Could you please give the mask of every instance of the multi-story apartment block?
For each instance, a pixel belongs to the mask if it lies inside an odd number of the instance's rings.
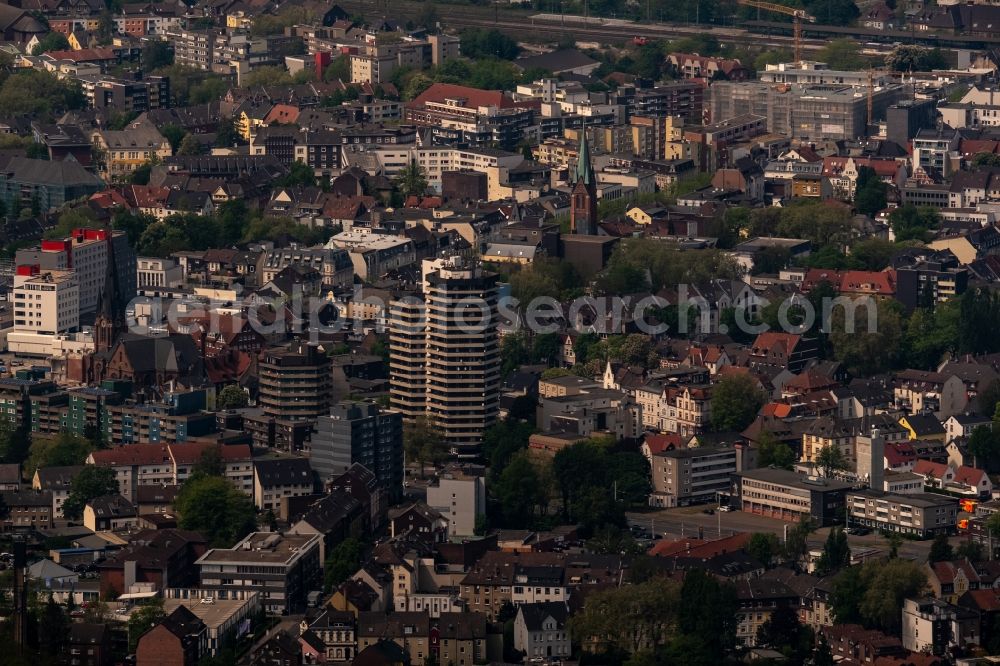
[[[321,585],[322,565],[320,558],[321,536],[256,532],[250,534],[230,549],[211,549],[199,558],[195,564],[199,567],[201,588],[227,593],[236,590],[250,589],[261,595],[261,602],[266,612],[274,614],[293,613],[304,609],[308,593]]]
[[[15,262],[19,266],[37,266],[40,271],[71,271],[75,274],[79,292],[79,314],[86,315],[95,312],[102,292],[107,287],[108,261],[111,256],[120,294],[127,298],[135,294],[137,275],[136,261],[125,232],[81,228],[73,230],[70,237],[45,240],[38,246],[17,251]]]
[[[497,276],[477,266],[467,265],[457,256],[445,259],[425,260],[423,267],[423,304],[395,300],[390,307],[390,402],[409,419],[426,414],[434,422],[459,455],[476,455],[483,432],[496,421],[499,411],[499,349],[497,299]]]
[[[92,452],[85,463],[111,468],[115,471],[120,494],[131,501],[136,500],[135,487],[146,485],[176,485],[187,479],[209,445],[194,444],[166,445],[135,444]],[[219,448],[224,468],[224,476],[248,496],[253,496],[253,464],[249,445],[226,445]]]
[[[363,46],[358,47],[358,53],[350,55],[351,73],[351,83],[362,83],[381,84],[390,80],[392,72],[401,67],[416,69],[423,69],[443,63],[460,55],[460,39],[450,35],[430,35],[425,39],[406,38],[385,43],[378,35],[370,34]]]
[[[101,75],[85,75],[77,77],[89,105],[94,108],[105,108],[123,112],[137,114],[153,109],[170,108],[171,102],[170,77],[148,76],[141,79],[130,80]]]
[[[402,494],[403,478],[402,413],[380,409],[375,403],[341,402],[331,408],[330,413],[317,419],[316,431],[312,438],[310,461],[321,482],[329,481],[343,474],[354,464],[361,464],[375,475],[379,483],[386,491],[391,501],[396,501]]]
[[[40,270],[37,265],[23,266],[18,267],[14,283],[14,331],[50,336],[75,330],[79,327],[80,307],[80,292],[77,274],[73,271]]]
[[[737,471],[737,453],[735,448],[723,448],[695,447],[661,452],[653,456],[652,467],[653,491],[649,500],[651,506],[662,507],[672,507],[716,501],[721,493],[728,493],[731,486],[731,475]]]
[[[313,420],[327,413],[332,399],[332,376],[330,359],[315,345],[294,341],[288,348],[267,350],[263,354],[258,366],[259,384],[259,404],[266,415],[286,420]]]
[[[427,487],[427,504],[449,520],[449,535],[457,537],[469,537],[474,535],[477,519],[486,514],[485,480],[482,469],[452,465],[440,473],[437,484]]]
[[[848,522],[884,531],[891,531],[918,538],[928,538],[940,533],[949,534],[955,531],[957,522],[958,500],[949,496],[926,493],[914,493],[902,495],[887,494],[873,490],[853,491],[847,494]]]
[[[526,136],[526,131],[533,123],[534,111],[529,103],[517,103],[500,91],[485,91],[452,84],[436,83],[406,105],[404,120],[431,129],[434,143],[439,145],[457,143],[480,147],[496,145],[505,150],[514,150]]]

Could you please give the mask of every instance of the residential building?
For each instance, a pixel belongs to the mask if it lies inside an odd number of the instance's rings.
[[[427,486],[427,504],[448,520],[449,526],[449,536],[458,537],[469,537],[476,534],[476,525],[481,516],[486,516],[486,501],[484,469],[469,466],[451,465],[439,473],[436,485]]]
[[[282,498],[312,495],[315,490],[314,475],[308,458],[273,458],[254,461],[254,487],[253,498],[258,510],[278,512]]]
[[[653,491],[649,499],[650,505],[656,507],[672,507],[717,501],[720,493],[728,493],[731,486],[731,475],[737,471],[737,453],[735,448],[696,447],[685,449],[679,448],[654,454],[652,458],[652,469]]]
[[[398,501],[402,494],[403,474],[402,415],[398,412],[383,409],[373,403],[344,402],[333,405],[329,415],[318,417],[315,431],[311,441],[310,463],[322,484],[344,473],[354,464],[361,464],[375,475],[380,485],[386,490],[391,502]]]
[[[94,498],[87,503],[83,511],[83,525],[94,532],[126,529],[137,524],[138,518],[138,512],[136,506],[119,494],[114,494]]]
[[[94,132],[93,140],[100,157],[98,161],[99,171],[104,178],[110,181],[126,180],[136,169],[154,159],[163,159],[172,156],[172,150],[169,142],[152,123],[141,119],[135,121],[123,130],[99,130]]]
[[[941,656],[950,654],[953,650],[979,644],[979,615],[974,611],[936,599],[926,598],[904,600],[902,612],[902,642],[905,649],[918,653],[925,653]]]
[[[43,491],[4,491],[0,495],[8,512],[4,522],[10,529],[18,531],[36,529],[50,529],[53,525],[53,502],[51,493]]]
[[[138,641],[135,654],[137,666],[159,666],[163,664],[174,666],[196,666],[202,658],[207,656],[207,629],[204,623],[185,607],[181,606],[141,636]]]
[[[959,507],[957,499],[948,496],[920,492],[901,495],[888,494],[874,490],[850,491],[847,496],[848,519],[850,523],[873,528],[882,531],[891,531],[917,538],[929,538],[941,533],[949,534],[955,531]]]
[[[320,536],[255,532],[250,534],[230,549],[215,548],[208,551],[197,560],[202,588],[227,592],[240,589],[252,589],[261,595],[261,604],[267,612],[275,614],[300,612],[305,607],[306,595],[321,585]]]
[[[197,569],[193,564],[209,549],[206,540],[198,533],[185,530],[173,529],[149,530],[136,532],[127,545],[112,553],[98,565],[101,592],[106,598],[127,592],[135,586],[148,587],[161,592],[172,587],[190,587],[198,583]]]
[[[40,270],[75,271],[79,288],[80,315],[86,315],[96,312],[102,292],[108,289],[108,279],[116,280],[118,297],[127,301],[135,294],[137,282],[137,266],[135,257],[125,232],[94,228],[74,228],[68,237],[44,240],[37,246],[18,250],[15,261],[18,266],[38,266]]]
[[[313,420],[327,413],[332,399],[332,378],[330,358],[315,345],[296,340],[286,348],[264,350],[258,366],[259,384],[259,395],[258,402],[266,415],[289,420]]]
[[[527,130],[533,122],[534,112],[530,104],[515,102],[501,91],[485,91],[454,84],[436,83],[405,105],[404,120],[417,125],[430,128],[435,145],[462,143],[475,147],[496,145],[505,150],[515,150],[518,144],[525,138]]]
[[[544,661],[568,659],[572,654],[571,637],[568,626],[568,609],[565,602],[543,602],[519,605],[514,625],[514,647],[522,652],[529,661],[533,660]]]
[[[781,469],[766,468],[734,474],[733,496],[738,498],[739,507],[744,511],[792,522],[808,517],[819,525],[829,525],[840,519],[844,510],[846,493],[852,488],[851,484],[827,478],[808,476]]]
[[[83,468],[82,464],[74,466],[50,466],[38,468],[32,478],[32,490],[50,493],[52,498],[52,517],[57,518],[63,518],[62,505],[69,493],[72,480]]]
[[[442,260],[425,260],[423,274],[423,303],[410,299],[393,301],[390,306],[390,405],[408,420],[426,416],[432,420],[459,456],[475,456],[484,431],[496,421],[499,411],[500,367],[497,304],[497,275],[475,266],[467,266],[458,256]]]
[[[63,271],[42,270],[36,265],[18,267],[14,282],[14,331],[50,336],[74,331],[79,327],[80,307],[80,292],[77,272],[71,270]]]

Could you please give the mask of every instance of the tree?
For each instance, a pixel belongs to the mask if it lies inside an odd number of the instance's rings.
[[[129,653],[134,654],[140,637],[150,629],[157,625],[166,617],[163,606],[163,599],[155,596],[130,614],[128,622],[128,637]]]
[[[63,512],[66,518],[72,520],[77,520],[82,517],[84,507],[91,500],[95,498],[119,493],[119,487],[115,471],[111,468],[86,465],[72,480],[69,494],[63,504]]]
[[[854,199],[855,207],[859,212],[872,217],[887,207],[887,185],[876,176],[874,170],[869,167],[860,167],[858,181]],[[866,175],[866,179],[862,181],[861,172],[872,172]]]
[[[956,558],[966,558],[975,563],[986,559],[985,549],[981,543],[970,540],[962,542],[955,551]]]
[[[819,51],[818,58],[827,63],[830,68],[836,70],[859,70],[866,66],[865,58],[861,54],[860,45],[856,39],[850,38],[834,39]]]
[[[685,574],[682,586],[678,623],[678,629],[695,641],[700,647],[699,651],[707,657],[713,657],[720,662],[724,654],[735,645],[737,600],[736,591],[731,585],[721,583],[711,575],[699,569],[692,569]]]
[[[92,449],[92,445],[86,439],[65,431],[53,438],[34,437],[31,442],[28,459],[25,465],[25,470],[30,477],[36,470],[41,467],[82,465]]]
[[[413,196],[421,196],[426,192],[428,185],[426,177],[422,168],[414,158],[406,167],[404,167],[397,177],[396,184],[401,193],[406,197]]]
[[[936,535],[929,552],[928,559],[930,563],[945,561],[951,561],[954,557],[954,553],[946,533],[942,532]]]
[[[808,516],[802,516],[797,524],[791,528],[787,530],[787,537],[784,544],[784,556],[787,561],[792,567],[797,569],[801,566],[809,551],[808,537],[815,529],[815,525]]]
[[[731,431],[740,432],[753,422],[765,401],[765,396],[751,376],[744,374],[724,375],[713,388],[712,395],[711,421],[713,429],[720,432]]]
[[[823,575],[829,575],[849,566],[851,554],[846,533],[839,527],[834,527],[829,533],[816,569]]]
[[[540,474],[533,463],[527,451],[523,450],[514,455],[499,477],[493,488],[493,493],[497,500],[503,516],[505,526],[518,529],[529,528],[532,524],[537,508],[548,503],[548,495]]]
[[[42,37],[32,50],[32,55],[37,56],[50,51],[57,51],[66,50],[70,48],[68,40],[61,32],[52,31]]]
[[[897,365],[902,357],[901,344],[903,337],[901,308],[897,302],[869,298],[864,306],[855,307],[850,314],[844,306],[833,309],[830,326],[830,340],[835,358],[846,366],[853,375],[863,377],[886,371]],[[874,326],[871,325],[870,314],[874,314]],[[849,313],[853,321],[848,321]]]
[[[324,590],[329,592],[352,576],[361,567],[364,546],[358,539],[350,537],[340,542],[330,553],[324,564]]]
[[[51,656],[60,656],[67,642],[70,622],[64,609],[54,601],[52,594],[50,593],[47,601],[41,611],[38,624],[38,641],[42,651]]]
[[[908,560],[897,558],[886,561],[870,560],[863,565],[845,568],[834,580],[832,600],[836,623],[860,623],[869,628],[882,630],[892,634],[899,631],[903,599],[923,595],[927,585],[926,575],[921,564]]]
[[[903,72],[928,71],[934,69],[941,69],[947,66],[946,59],[939,49],[932,49],[916,45],[899,44],[886,56],[885,63],[892,71]]]
[[[813,666],[834,666],[835,663],[832,651],[824,635],[821,631],[819,637],[812,661]]]
[[[582,637],[594,637],[598,642],[618,651],[628,654],[635,654],[646,645],[657,646],[664,645],[675,630],[678,610],[681,600],[680,588],[677,583],[661,577],[654,577],[645,583],[596,591],[589,594],[582,610],[571,617],[570,626],[573,634]]]
[[[191,477],[224,477],[225,473],[225,466],[220,445],[206,447],[193,467],[191,473]]]
[[[180,515],[179,527],[198,532],[209,541],[211,547],[228,548],[254,530],[256,526],[254,507],[249,497],[234,486],[224,477],[195,475],[185,482],[178,494],[174,507]]]
[[[821,448],[816,454],[816,462],[823,470],[824,476],[831,477],[834,472],[844,470],[848,468],[848,462],[841,449],[835,445],[828,445]]]
[[[177,155],[185,156],[194,155],[200,155],[205,152],[204,147],[198,137],[193,134],[187,134],[182,140],[176,152]]]
[[[219,393],[216,399],[216,408],[221,411],[246,407],[249,401],[247,393],[237,384],[231,384],[224,387]]]
[[[968,451],[975,456],[975,466],[987,469],[995,465],[1000,452],[1000,434],[995,431],[992,426],[977,426],[971,434],[967,443]]]
[[[351,81],[351,68],[349,55],[341,55],[331,60],[331,61],[322,74],[325,81],[330,82],[338,81],[347,82]]]
[[[403,441],[406,458],[419,464],[421,477],[423,477],[425,464],[429,463],[433,465],[439,464],[445,460],[448,454],[448,448],[438,427],[427,416],[420,416],[404,426]]]
[[[796,460],[795,452],[785,443],[778,440],[771,432],[763,431],[758,437],[757,444],[758,450],[757,463],[759,467],[775,467],[781,469],[791,469]]]
[[[308,165],[303,162],[297,161],[293,161],[290,166],[288,174],[278,179],[277,184],[282,187],[293,187],[298,186],[313,187],[317,184],[313,169]]]
[[[753,533],[749,539],[745,548],[748,555],[760,562],[766,567],[770,567],[780,552],[781,548],[778,538],[774,533]]]
[[[927,239],[928,232],[939,225],[940,217],[936,210],[930,207],[919,207],[912,204],[907,204],[895,209],[889,214],[889,223],[895,237],[896,242],[911,240],[923,241]]]
[[[27,115],[38,117],[49,118],[54,114],[69,110],[83,108],[86,103],[80,84],[70,80],[60,80],[52,73],[35,69],[18,70],[7,77],[0,88],[0,113],[6,116]]]
[[[165,40],[157,40],[153,39],[146,42],[142,54],[142,63],[144,71],[151,71],[172,65],[174,61],[174,53],[171,44]]]
[[[772,611],[767,620],[758,628],[757,637],[757,645],[768,647],[778,650],[787,649],[797,644],[800,632],[803,628],[799,621],[796,609],[786,603],[779,605]]]

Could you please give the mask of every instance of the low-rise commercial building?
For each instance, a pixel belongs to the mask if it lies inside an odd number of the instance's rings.
[[[676,449],[655,454],[652,463],[652,477],[654,489],[649,499],[650,506],[659,507],[674,507],[715,501],[720,492],[728,492],[731,484],[731,475],[737,471],[737,457],[735,448],[720,448],[696,447],[687,449]]]
[[[783,469],[765,468],[741,473],[734,475],[733,494],[743,511],[787,521],[796,522],[803,518],[811,519],[818,525],[829,525],[842,518],[845,504],[846,493],[851,489],[851,484],[827,478],[803,475]]]

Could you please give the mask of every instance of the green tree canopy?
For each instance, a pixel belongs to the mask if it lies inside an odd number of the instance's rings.
[[[63,504],[63,512],[66,518],[72,520],[77,520],[81,518],[86,504],[95,498],[119,493],[119,486],[115,471],[111,468],[86,465],[72,480],[69,494]]]
[[[730,374],[722,377],[713,387],[712,394],[711,420],[713,429],[722,432],[729,431],[742,432],[756,417],[766,398],[750,375],[742,374]]]
[[[216,406],[218,410],[236,409],[246,407],[249,401],[247,393],[237,384],[231,384],[224,387],[219,393],[216,399]]]
[[[254,506],[249,497],[223,477],[195,475],[187,480],[180,490],[175,503],[175,508],[180,515],[179,525],[183,529],[191,530],[202,534],[209,542],[212,547],[227,548],[231,546],[255,529],[256,525]]]

